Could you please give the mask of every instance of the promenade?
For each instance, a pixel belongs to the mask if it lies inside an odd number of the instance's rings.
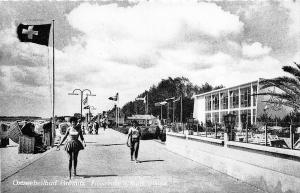
[[[110,129],[104,131],[100,129],[99,135],[84,135],[88,145],[79,155],[77,176],[69,181],[68,178],[68,157],[62,146],[60,151],[52,150],[40,158],[1,182],[1,192],[14,193],[34,192],[38,193],[43,192],[86,192],[99,192],[103,193],[110,192],[177,192],[208,192],[253,193],[262,191],[252,186],[186,158],[168,151],[163,144],[157,142],[152,140],[145,140],[141,141],[139,157],[140,163],[130,162],[129,148],[125,145],[126,137],[125,135]]]

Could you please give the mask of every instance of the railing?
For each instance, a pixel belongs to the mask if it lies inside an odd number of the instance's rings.
[[[268,122],[267,127],[262,123],[255,126],[251,126],[243,129],[240,127],[236,127],[227,135],[232,135],[231,141],[254,144],[272,147],[289,149],[296,150],[300,150],[300,128],[298,125],[294,125],[284,124],[283,126],[279,126],[274,122]],[[188,136],[196,136],[224,140],[224,132],[227,136],[226,130],[224,125],[220,125],[216,124],[211,126],[203,126],[195,124],[179,123],[175,123],[164,126],[167,128],[167,132],[175,133],[184,134]]]

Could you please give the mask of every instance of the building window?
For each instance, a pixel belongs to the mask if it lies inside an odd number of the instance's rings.
[[[241,89],[241,96],[240,94],[241,100],[241,107],[250,107],[251,105],[251,89],[252,88],[249,87]]]
[[[237,110],[233,111],[230,111],[230,114],[232,114],[236,115],[235,124],[235,126],[238,126],[239,122],[239,111]]]
[[[210,111],[211,109],[211,96],[206,96],[205,99],[205,109],[206,111]]]
[[[224,123],[224,116],[228,114],[228,112],[226,111],[222,111],[224,112],[220,112],[220,118],[221,118],[220,122]]]
[[[230,91],[230,108],[238,108],[239,106],[239,91],[237,90],[232,90],[234,91]]]
[[[246,121],[248,125],[251,124],[251,110],[249,109],[245,110],[241,110],[241,115],[244,114],[246,114]]]
[[[225,92],[220,94],[221,98],[220,101],[221,99],[221,109],[228,109],[228,94],[229,93]]]
[[[213,110],[219,110],[219,96],[220,95],[216,94],[212,96],[213,108]]]
[[[205,121],[207,124],[208,121],[211,122],[211,113],[206,113],[205,116]]]
[[[253,89],[253,106],[256,106],[257,95],[254,94],[257,94],[257,85],[253,85],[252,87]]]
[[[253,114],[252,118],[253,124],[256,124],[256,109],[253,109]]]
[[[215,123],[219,123],[219,112],[216,112],[212,113],[212,122]]]

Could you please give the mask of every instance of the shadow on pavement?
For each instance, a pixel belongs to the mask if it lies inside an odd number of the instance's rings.
[[[165,160],[143,160],[145,161],[140,160],[139,163],[150,162],[160,162]]]
[[[126,145],[126,143],[122,143],[118,144],[96,144],[92,146],[113,146],[122,145]]]
[[[110,177],[119,176],[117,175],[112,174],[110,175],[77,175],[77,177],[89,178],[93,177],[91,178],[96,177]]]

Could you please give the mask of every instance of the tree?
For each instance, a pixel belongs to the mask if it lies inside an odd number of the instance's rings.
[[[174,97],[176,98],[183,96],[182,104],[183,108],[183,113],[182,120],[185,121],[189,116],[190,118],[193,111],[193,104],[194,100],[191,98],[195,94],[199,94],[223,87],[222,85],[214,87],[206,83],[201,86],[195,85],[190,82],[188,78],[182,77],[178,77],[174,78],[168,77],[167,79],[163,79],[156,85],[152,85],[149,90],[146,90],[142,93],[136,97],[142,98],[148,94],[148,113],[159,117],[161,112],[160,107],[155,107],[155,103],[164,101],[168,98]],[[132,101],[127,103],[122,107],[122,111],[126,116],[130,116],[133,114],[145,114],[145,104],[141,101]],[[163,106],[162,109],[163,118],[169,117],[172,121],[173,115],[173,103],[169,101],[169,115],[167,115],[167,105]],[[180,121],[180,102],[176,102],[175,107],[175,121]]]
[[[276,100],[268,101],[270,103],[276,105],[282,105],[293,108],[295,113],[299,111],[300,105],[300,65],[295,62],[293,63],[297,66],[296,67],[292,66],[284,66],[282,67],[283,71],[284,71],[290,74],[292,76],[283,76],[271,79],[263,79],[260,83],[262,87],[260,89],[264,89],[272,87],[279,89],[279,91],[277,92],[273,92],[269,91],[261,93],[256,94],[259,95],[267,95],[276,98]]]

